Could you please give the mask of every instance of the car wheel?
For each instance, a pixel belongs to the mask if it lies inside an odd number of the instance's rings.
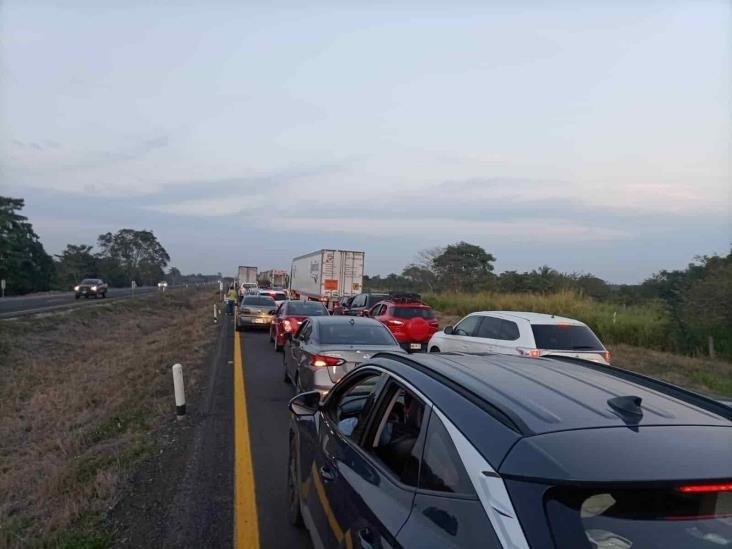
[[[439,353],[440,351],[440,349],[438,347],[434,346],[432,347],[431,347],[429,352],[432,353]]]
[[[75,295],[75,299],[78,300],[80,297],[80,295]]]
[[[274,342],[275,341],[275,337],[273,337],[273,332],[272,328],[270,328],[269,333],[269,338],[270,342]],[[276,342],[275,344],[275,349],[276,347]]]
[[[296,451],[295,442],[295,437],[294,433],[290,432],[290,437],[288,467],[288,479],[287,483],[288,489],[288,517],[291,524],[298,527],[302,527],[303,523],[300,505],[301,505],[299,490],[299,477],[297,473]]]

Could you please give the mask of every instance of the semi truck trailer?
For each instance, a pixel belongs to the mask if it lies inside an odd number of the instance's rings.
[[[331,312],[341,298],[355,295],[362,292],[364,267],[364,252],[328,249],[322,249],[293,259],[291,267],[290,280],[290,290],[293,298],[297,299],[322,301]]]

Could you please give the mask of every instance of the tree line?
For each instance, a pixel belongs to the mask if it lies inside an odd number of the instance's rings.
[[[494,273],[495,256],[479,246],[460,241],[447,247],[424,250],[418,253],[417,261],[407,266],[400,274],[366,277],[363,286],[370,291],[411,291],[433,293],[490,291],[502,293],[527,293],[548,294],[567,291],[603,302],[612,302],[619,306],[645,304],[659,308],[667,318],[670,333],[683,351],[693,354],[707,348],[709,336],[713,338],[716,351],[721,355],[732,356],[732,251],[726,256],[715,255],[698,257],[684,269],[660,271],[639,284],[610,284],[595,275],[584,273],[562,273],[545,265],[528,272],[506,271],[499,274]]]
[[[115,233],[109,232],[98,236],[95,247],[88,244],[69,244],[64,251],[53,258],[47,253],[27,218],[19,213],[24,206],[24,200],[0,196],[0,279],[6,280],[6,295],[16,295],[54,289],[69,289],[84,278],[102,278],[112,286],[128,286],[134,281],[139,285],[152,285],[164,279],[164,270],[171,259],[152,231],[144,230],[122,229]]]

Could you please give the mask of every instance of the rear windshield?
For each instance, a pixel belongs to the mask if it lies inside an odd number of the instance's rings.
[[[599,340],[589,328],[585,326],[571,325],[556,325],[532,325],[532,329],[535,340],[535,345],[538,349],[557,350],[578,350],[603,351],[604,347]]]
[[[412,318],[419,317],[425,319],[434,319],[434,314],[432,310],[428,308],[414,307],[394,307],[392,311],[392,316],[400,318]]]
[[[98,279],[86,279],[82,280],[81,284],[96,284],[100,282]]]
[[[371,345],[393,346],[397,346],[396,342],[387,328],[382,325],[343,322],[345,323],[330,323],[319,326],[319,340],[321,344]]]
[[[277,293],[268,294],[276,301],[282,301],[287,300],[287,297],[285,293],[279,292]]]
[[[324,316],[328,315],[328,312],[322,304],[317,302],[293,301],[289,301],[287,305],[287,314],[292,315],[315,316]]]
[[[582,549],[708,549],[732,546],[732,492],[683,493],[679,490],[599,489],[562,488],[550,489],[546,503],[546,510],[556,542],[557,547],[568,547]]]
[[[257,296],[247,296],[242,300],[242,305],[261,306],[273,306],[275,305],[274,301],[271,297]]]

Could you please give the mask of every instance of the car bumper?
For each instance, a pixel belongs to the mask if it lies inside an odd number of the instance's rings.
[[[269,328],[273,321],[274,317],[266,316],[258,316],[246,315],[239,314],[237,317],[237,326],[254,326],[265,327]]]
[[[404,350],[408,352],[425,352],[427,349],[427,342],[399,342],[400,347]]]

